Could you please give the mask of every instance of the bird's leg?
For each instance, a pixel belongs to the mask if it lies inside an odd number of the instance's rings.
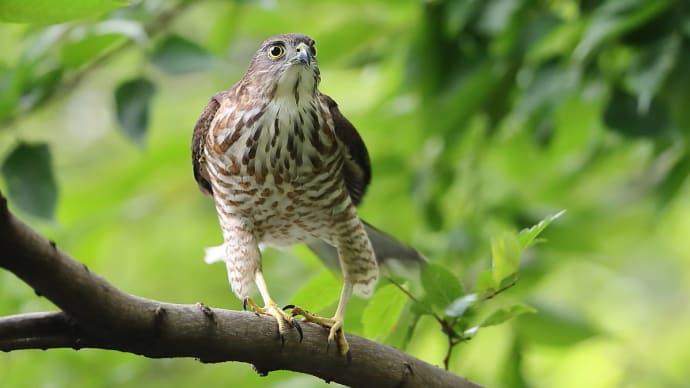
[[[299,321],[295,319],[290,315],[283,311],[273,300],[270,296],[262,273],[260,270],[255,273],[255,283],[261,295],[265,305],[264,307],[260,307],[249,297],[244,298],[243,303],[243,308],[247,309],[247,306],[254,312],[258,314],[270,315],[277,321],[279,334],[282,342],[284,343],[285,339],[285,335],[289,332],[291,326],[298,330],[301,343],[303,337],[303,333]]]
[[[337,309],[333,318],[326,318],[318,316],[300,308],[291,306],[293,316],[300,315],[304,317],[303,321],[315,323],[330,329],[328,339],[328,345],[336,341],[339,350],[342,355],[346,355],[349,361],[350,357],[349,345],[344,335],[343,328],[346,308],[352,293],[352,284],[346,280],[342,289]]]

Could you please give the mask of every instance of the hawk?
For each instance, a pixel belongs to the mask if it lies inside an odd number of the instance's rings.
[[[284,34],[267,39],[256,52],[243,78],[229,89],[213,96],[206,106],[194,129],[192,144],[193,171],[200,190],[214,199],[224,240],[222,256],[233,292],[255,313],[270,315],[276,320],[281,339],[293,327],[303,334],[296,316],[329,328],[328,344],[336,342],[341,354],[349,356],[349,347],[342,330],[347,305],[352,293],[367,297],[373,293],[379,274],[378,263],[393,259],[403,263],[418,263],[425,260],[417,251],[362,221],[355,210],[362,200],[371,178],[370,160],[364,142],[352,124],[343,116],[334,100],[319,91],[320,73],[316,59],[316,47],[313,38],[300,34]],[[260,245],[286,246],[304,242],[327,263],[339,265],[344,283],[335,315],[331,318],[319,317],[293,305],[281,310],[270,295],[262,271]],[[261,308],[249,297],[255,285],[265,305]]]

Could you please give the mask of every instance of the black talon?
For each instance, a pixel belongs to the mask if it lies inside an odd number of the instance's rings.
[[[248,298],[244,297],[246,298],[243,298],[243,304],[242,302],[243,311],[246,311],[247,304]]]
[[[283,334],[279,334],[281,341],[281,347],[284,347],[285,343],[285,338]]]
[[[282,310],[293,309],[295,308],[295,305],[291,304],[289,304],[287,305],[282,308]]]
[[[295,320],[293,320],[293,326],[295,327],[299,334],[300,338],[299,337],[299,342],[301,343],[303,339],[303,332],[300,324],[299,321]]]
[[[352,359],[352,355],[350,350],[348,348],[348,350],[345,356],[346,356],[347,366],[351,365]]]

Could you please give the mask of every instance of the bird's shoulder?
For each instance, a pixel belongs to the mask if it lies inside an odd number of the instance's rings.
[[[371,179],[371,166],[368,151],[362,138],[354,126],[340,111],[337,103],[329,96],[324,94],[320,94],[319,98],[330,114],[334,124],[334,131],[341,144],[346,156],[343,173],[347,189],[354,204],[357,205],[361,202]]]
[[[213,196],[212,189],[207,171],[205,167],[204,153],[205,141],[212,124],[219,110],[229,96],[233,94],[237,84],[226,90],[219,92],[212,96],[204,108],[194,127],[191,150],[192,152],[192,157],[194,177],[198,184],[200,190],[205,194]]]

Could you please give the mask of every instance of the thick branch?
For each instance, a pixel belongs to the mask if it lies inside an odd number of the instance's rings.
[[[53,242],[47,240],[9,213],[5,199],[0,194],[0,266],[9,270],[59,307],[64,312],[27,314],[0,318],[0,350],[7,351],[32,348],[85,347],[117,350],[155,358],[170,357],[194,357],[206,362],[241,361],[253,364],[261,374],[280,369],[296,371],[352,386],[409,387],[477,387],[477,385],[390,347],[351,335],[347,336],[353,352],[352,362],[348,365],[333,346],[328,353],[325,348],[327,332],[321,327],[307,323],[303,324],[304,340],[300,343],[296,334],[288,338],[283,347],[278,339],[274,319],[249,313],[207,308],[202,305],[180,305],[160,302],[129,295],[117,289],[57,248]]]

